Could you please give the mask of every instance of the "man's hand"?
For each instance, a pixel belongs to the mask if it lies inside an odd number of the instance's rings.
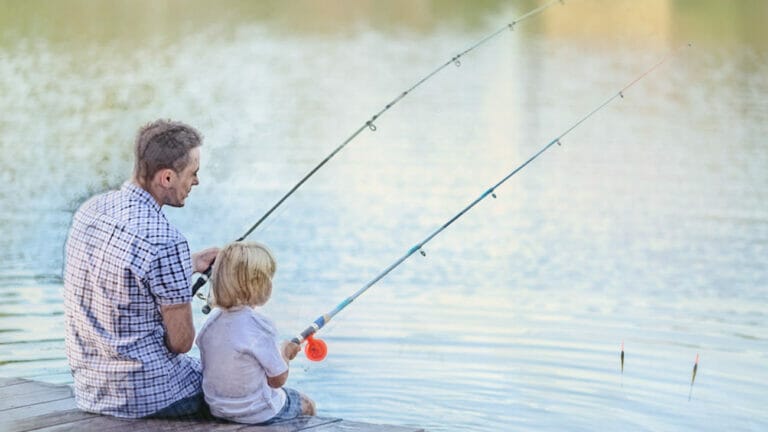
[[[192,263],[193,271],[198,273],[202,273],[206,271],[212,265],[215,260],[220,248],[216,247],[211,247],[192,254]]]

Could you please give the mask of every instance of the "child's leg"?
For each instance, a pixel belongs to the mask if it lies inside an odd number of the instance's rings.
[[[303,393],[299,393],[301,401],[301,411],[302,415],[315,416],[316,414],[316,407],[315,402]]]

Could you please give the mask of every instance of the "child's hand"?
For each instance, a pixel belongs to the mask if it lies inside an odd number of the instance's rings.
[[[301,348],[301,346],[289,340],[284,340],[281,345],[281,349],[283,357],[287,362],[294,359],[299,352]]]

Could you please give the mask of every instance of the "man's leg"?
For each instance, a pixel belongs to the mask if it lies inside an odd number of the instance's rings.
[[[211,420],[215,418],[210,413],[208,406],[204,399],[203,393],[198,394],[182,399],[144,418],[171,419],[186,419],[193,420],[206,419]]]

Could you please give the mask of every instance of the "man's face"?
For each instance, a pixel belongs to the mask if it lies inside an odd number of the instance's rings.
[[[185,168],[173,176],[171,186],[171,190],[167,197],[167,204],[174,207],[182,207],[193,186],[199,184],[197,175],[200,163],[200,152],[199,147],[194,147],[189,154],[189,163]]]

